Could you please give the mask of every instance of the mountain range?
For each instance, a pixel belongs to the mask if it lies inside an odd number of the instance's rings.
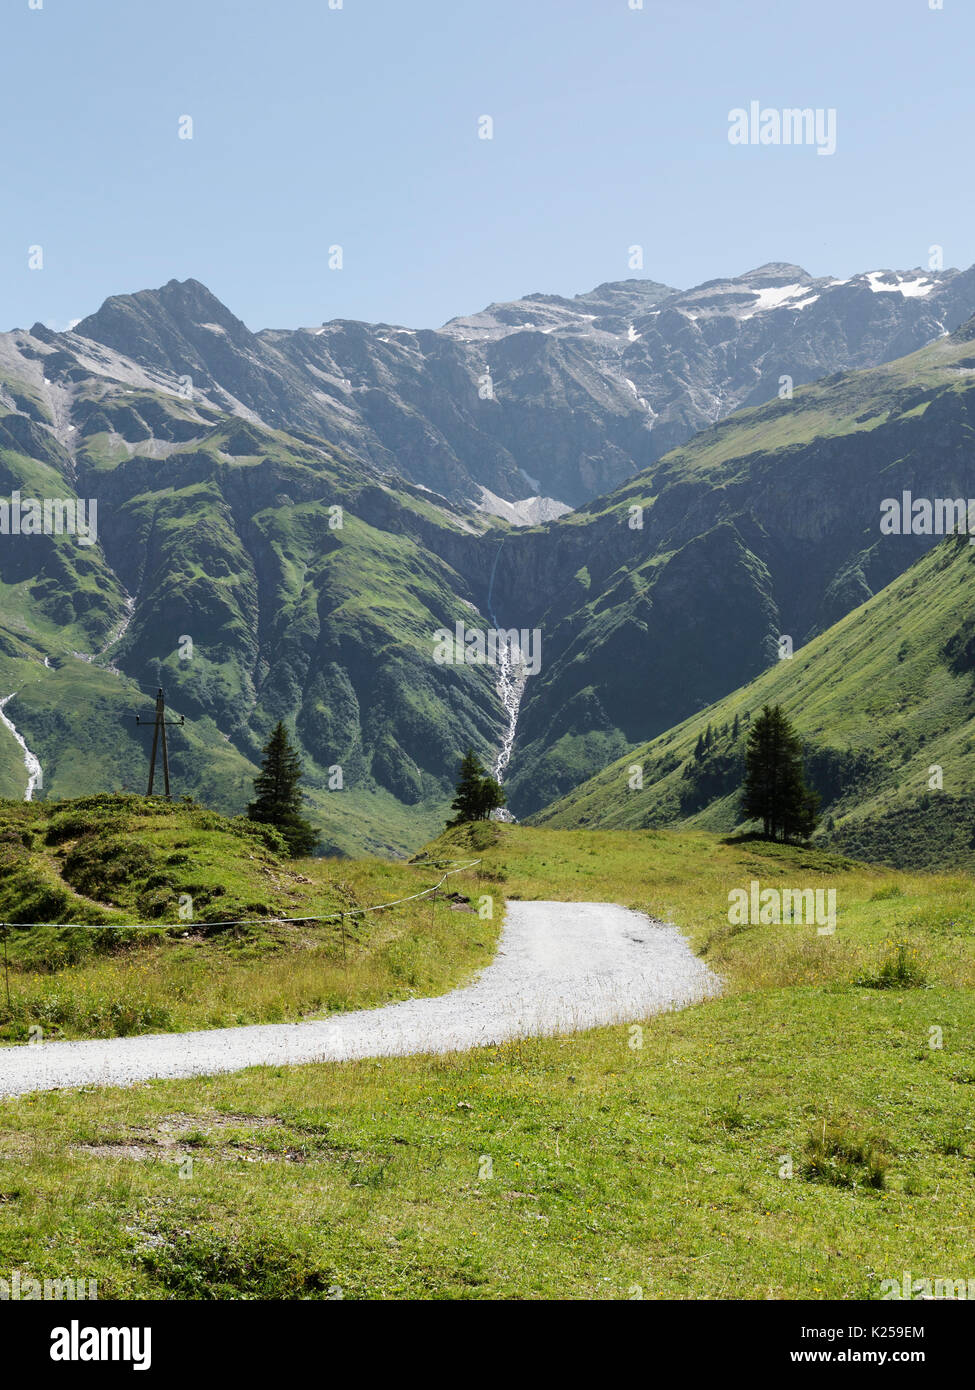
[[[312,432],[383,475],[394,474],[458,502],[484,502],[483,489],[510,503],[539,494],[572,509],[605,492],[736,409],[774,399],[785,374],[798,386],[838,370],[873,366],[910,352],[963,324],[975,311],[975,271],[870,272],[843,280],[811,277],[797,265],[769,264],[739,277],[712,281],[685,292],[641,279],[608,284],[573,298],[538,294],[452,320],[438,331],[338,320],[310,329],[250,331],[202,285],[192,280],[109,300],[64,338],[68,352],[80,337],[164,378],[188,377],[214,407],[272,428]]]
[[[432,634],[458,622],[540,630],[542,671],[525,683],[507,786],[515,815],[537,814],[625,754],[762,675],[787,633],[797,652],[919,561],[936,537],[879,535],[879,504],[886,495],[974,496],[975,272],[871,272],[838,282],[778,264],[682,292],[650,281],[617,282],[571,299],[537,294],[425,331],[338,321],[313,329],[251,331],[195,280],[112,299],[65,334],[41,326],[0,335],[0,494],[98,500],[98,545],[85,547],[73,536],[0,535],[0,794],[22,795],[26,775],[18,734],[41,761],[46,796],[142,785],[148,741],[134,714],[148,715],[157,684],[186,726],[171,733],[175,785],[225,810],[241,810],[268,729],[280,717],[291,723],[306,763],[306,793],[330,851],[407,851],[440,824],[458,756],[469,743],[492,760],[510,723],[491,667],[435,664]]]

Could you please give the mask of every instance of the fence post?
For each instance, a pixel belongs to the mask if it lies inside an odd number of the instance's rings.
[[[4,971],[7,1007],[10,1011],[11,1005],[9,983],[9,971],[7,951],[7,943],[8,927],[6,923],[2,923],[3,941],[4,957]]]

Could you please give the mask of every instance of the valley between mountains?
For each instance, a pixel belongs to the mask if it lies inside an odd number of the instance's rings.
[[[937,535],[881,536],[880,502],[890,495],[975,497],[975,271],[875,271],[840,282],[779,263],[682,292],[650,281],[621,281],[572,298],[535,295],[424,331],[340,321],[305,330],[252,332],[195,280],[115,298],[64,334],[40,326],[0,335],[0,497],[76,499],[96,509],[97,538],[0,533],[0,794],[51,799],[144,787],[149,748],[144,719],[161,684],[174,718],[170,754],[175,789],[228,814],[242,811],[268,729],[285,719],[303,756],[308,811],[329,854],[409,854],[441,829],[459,756],[468,745],[502,773],[512,814],[567,825],[736,824],[731,787],[742,748],[725,747],[706,768],[687,763],[698,733],[775,693],[798,710],[810,693],[795,677],[842,647],[853,621],[880,663],[868,672],[853,656],[830,676],[844,717],[802,727],[825,812],[819,840],[901,864],[907,849],[889,827],[916,792],[931,739],[950,772],[951,823],[961,826],[972,810],[969,560],[929,557]],[[542,655],[537,675],[432,660],[435,632],[457,625],[537,631]],[[877,704],[912,661],[949,682],[952,708],[905,693],[902,705]],[[962,831],[940,829],[929,844],[932,865],[969,855]],[[645,791],[631,794],[617,773],[646,756]],[[921,629],[901,593],[924,594]],[[777,661],[783,634],[797,656]]]
[[[420,334],[374,324],[252,334],[195,281],[116,299],[71,331],[0,334],[0,496],[81,499],[98,537],[0,533],[0,917],[10,984],[0,1009],[0,1260],[13,1269],[58,1242],[109,1298],[527,1297],[879,1298],[892,1271],[967,1269],[973,1213],[968,1098],[974,1076],[971,866],[975,852],[975,552],[967,537],[880,532],[885,497],[975,497],[975,328],[972,273],[875,272],[838,284],[777,265],[684,293],[630,281],[566,301],[536,296]],[[812,844],[784,845],[737,833],[744,739],[763,703],[782,703],[798,731],[824,816]],[[325,856],[290,860],[276,831],[241,816],[270,727],[285,721],[303,760],[307,816],[322,830]],[[503,777],[515,823],[474,822],[443,831],[459,756],[470,745]],[[539,670],[435,662],[434,634],[515,627],[540,640]],[[732,922],[729,901],[762,886],[836,895],[835,933],[792,920]],[[159,684],[167,690],[174,801],[144,797],[151,703]]]

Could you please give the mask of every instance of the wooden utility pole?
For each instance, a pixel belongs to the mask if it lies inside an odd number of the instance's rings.
[[[167,721],[165,717],[165,703],[164,690],[160,687],[157,692],[155,711],[153,723],[154,729],[147,796],[153,796],[153,790],[158,748],[161,740],[165,796],[166,800],[171,799],[166,724],[181,726],[186,722],[182,715],[178,721]],[[143,721],[137,714],[136,719],[137,725],[148,724],[148,720]]]

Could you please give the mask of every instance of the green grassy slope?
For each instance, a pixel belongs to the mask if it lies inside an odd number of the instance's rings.
[[[975,1077],[972,879],[879,870],[808,850],[722,841],[703,832],[564,832],[512,825],[472,843],[466,831],[452,831],[431,848],[434,855],[483,854],[485,875],[510,897],[615,900],[679,922],[726,981],[726,996],[681,1012],[567,1037],[524,1041],[458,1055],[249,1070],[232,1076],[36,1097],[0,1104],[1,1264],[26,1271],[87,1272],[103,1297],[247,1298],[814,1299],[878,1298],[884,1279],[968,1277],[975,1194],[971,1091]],[[832,937],[795,925],[731,928],[727,920],[727,891],[756,877],[771,884],[836,887],[839,919]],[[885,990],[870,984],[902,941],[915,976]]]
[[[429,541],[441,531],[450,543],[494,524],[465,519],[422,490],[398,483],[382,485],[324,442],[252,426],[171,394],[125,390],[74,371],[72,416],[78,423],[69,445],[36,422],[11,413],[0,418],[0,494],[97,498],[100,545],[86,549],[68,537],[0,537],[0,691],[18,693],[9,714],[43,765],[45,795],[66,796],[145,787],[149,735],[134,726],[135,712],[147,713],[156,685],[164,685],[172,712],[188,721],[170,734],[174,785],[229,813],[243,811],[262,746],[278,718],[289,723],[304,758],[309,813],[331,852],[404,853],[436,833],[450,798],[458,751],[471,744],[489,758],[503,723],[491,673],[482,668],[437,666],[432,659],[434,630],[476,614],[471,588]],[[11,794],[18,784],[16,745],[0,738],[0,777]]]
[[[85,1037],[296,1019],[451,988],[489,959],[502,912],[483,922],[475,912],[421,898],[382,912],[356,914],[357,909],[398,900],[431,888],[444,872],[429,864],[411,865],[377,860],[289,860],[275,832],[192,805],[133,797],[101,797],[33,804],[0,801],[0,921],[42,925],[9,929],[11,1003],[0,998],[0,1039],[23,1041],[37,1024],[50,1036]],[[477,881],[477,868],[448,879],[447,890],[470,896]],[[337,913],[356,913],[339,921],[288,923],[278,919]],[[124,923],[160,924],[158,931],[126,932]],[[43,924],[63,922],[105,928],[86,931]],[[220,924],[241,919],[251,924],[237,928]]]
[[[784,632],[799,646],[882,589],[933,544],[925,537],[884,537],[879,530],[881,500],[909,488],[918,496],[975,496],[975,328],[970,326],[906,358],[870,371],[841,374],[797,390],[792,398],[737,413],[670,454],[606,498],[536,534],[509,537],[498,573],[499,614],[507,623],[526,622],[542,630],[543,670],[525,690],[510,781],[512,808],[524,818],[570,791],[633,745],[654,737],[752,679],[768,665]]]
[[[922,419],[930,410],[935,415],[946,413],[947,396],[966,397],[972,386],[975,325],[971,323],[913,353],[877,367],[851,372],[840,372],[798,388],[791,399],[777,399],[765,405],[736,412],[667,456],[668,472],[688,480],[694,473],[710,475],[732,462],[736,470],[725,476],[727,481],[746,475],[748,461],[757,455],[786,454],[820,440],[870,433],[879,427],[897,421]],[[620,512],[635,501],[651,505],[656,494],[650,484],[659,474],[647,472],[586,509],[592,517],[608,511]]]
[[[737,805],[749,719],[767,703],[781,703],[806,740],[808,773],[822,795],[824,823],[816,839],[861,857],[906,866],[975,865],[975,550],[965,538],[949,538],[869,601],[752,682],[649,743],[636,746],[594,778],[536,816],[536,823],[558,826],[635,827],[678,823],[728,831],[742,824]],[[693,756],[698,739],[710,724],[717,733],[710,751],[701,760]],[[631,786],[636,766],[642,770],[643,787]],[[941,768],[941,790],[931,786]],[[732,737],[736,715],[740,736]]]
[[[841,374],[721,423],[579,515],[521,533],[457,509],[418,487],[379,478],[326,441],[229,417],[203,401],[112,381],[60,353],[11,359],[23,380],[0,390],[19,409],[0,414],[0,490],[98,498],[100,547],[85,550],[66,538],[4,537],[0,546],[0,690],[18,692],[10,713],[44,767],[46,795],[68,795],[144,785],[146,734],[136,731],[132,716],[159,683],[187,725],[172,736],[176,785],[227,811],[242,811],[259,751],[279,717],[292,727],[305,761],[310,811],[331,851],[404,854],[433,834],[449,801],[457,759],[468,744],[488,759],[500,744],[504,721],[491,668],[436,665],[432,658],[434,631],[460,620],[487,627],[488,584],[499,625],[541,629],[542,670],[527,683],[507,786],[515,815],[536,812],[626,752],[761,674],[782,632],[801,644],[878,591],[926,551],[927,539],[879,536],[879,502],[901,490],[975,496],[975,350],[971,325],[911,356],[873,371]],[[16,751],[0,740],[0,775],[16,787]],[[632,507],[641,507],[642,528],[630,527]]]

